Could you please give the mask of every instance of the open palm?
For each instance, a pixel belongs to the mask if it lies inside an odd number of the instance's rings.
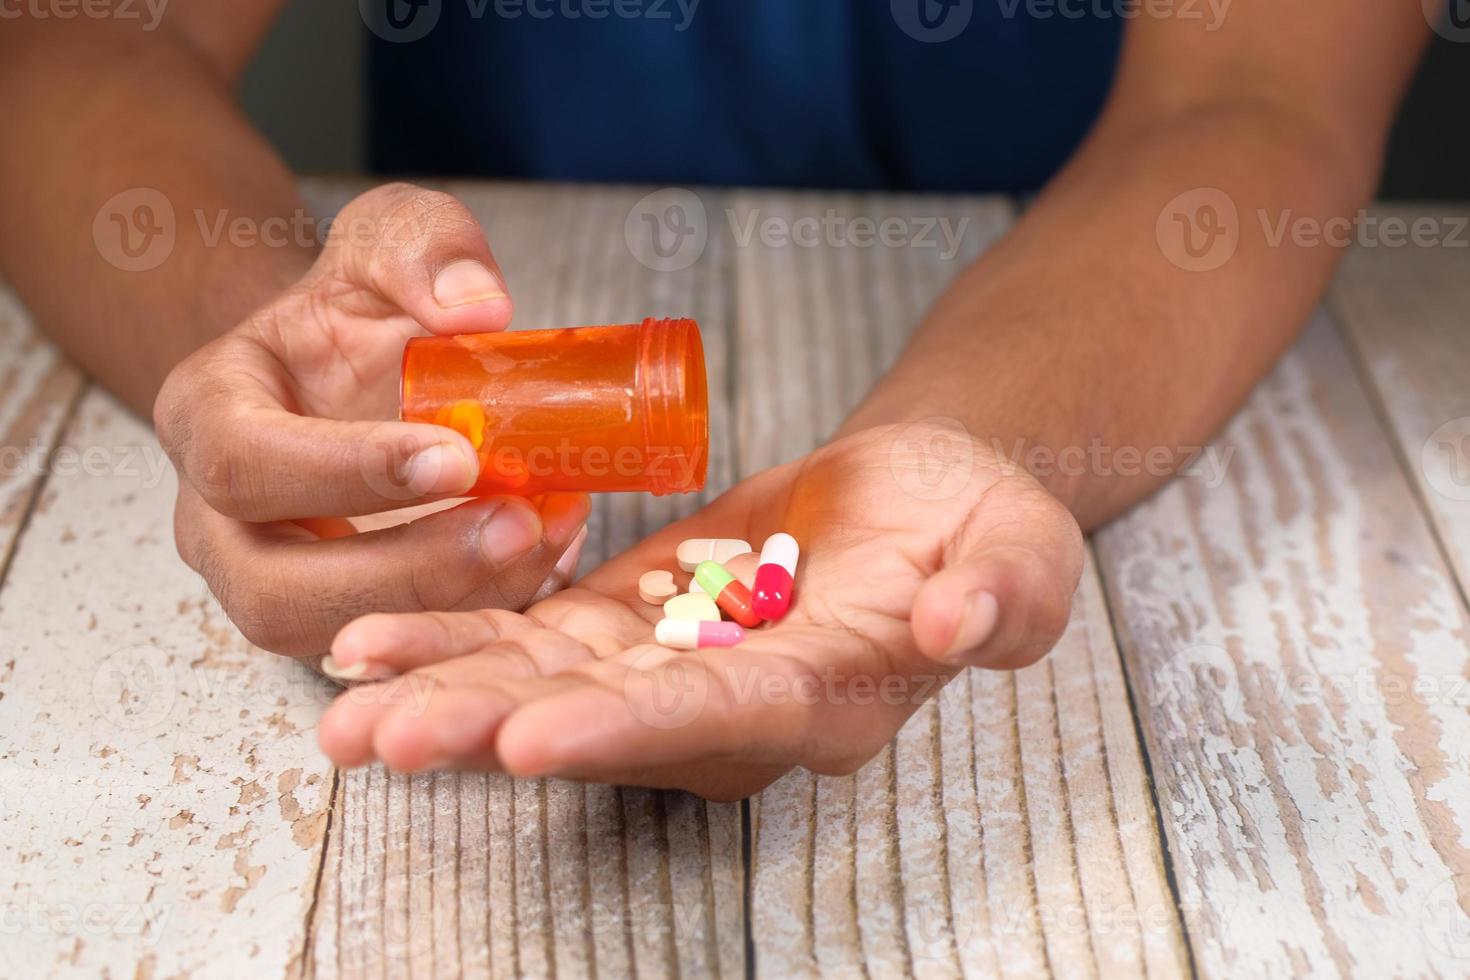
[[[502,611],[367,616],[345,627],[332,648],[339,665],[367,664],[367,676],[399,676],[345,693],[321,720],[320,743],[337,764],[354,767],[378,759],[401,771],[451,767],[678,788],[721,800],[749,795],[797,764],[822,773],[849,773],[875,755],[915,710],[965,665],[1013,669],[1041,657],[1062,633],[1082,563],[1081,536],[1069,512],[1028,475],[1011,467],[957,429],[923,423],[866,430],[744,481],[699,513],[648,538],[568,589],[518,614]],[[783,621],[755,631],[737,648],[679,652],[653,644],[653,627],[662,612],[638,597],[638,578],[652,568],[672,568],[677,543],[690,537],[742,537],[757,543],[781,529],[794,535],[804,548],[792,607]]]

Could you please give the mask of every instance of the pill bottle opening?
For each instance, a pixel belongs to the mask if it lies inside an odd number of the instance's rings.
[[[707,480],[709,431],[708,394],[702,340],[694,319],[649,319],[639,326],[637,385],[641,404],[650,491],[657,495],[694,492],[702,490]]]

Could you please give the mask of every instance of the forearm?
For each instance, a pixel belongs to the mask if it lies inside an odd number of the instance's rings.
[[[1292,339],[1322,296],[1341,249],[1271,240],[1262,222],[1275,231],[1283,215],[1317,220],[1352,215],[1373,189],[1377,153],[1325,128],[1313,126],[1268,104],[1243,103],[1188,111],[1146,122],[1110,119],[1000,244],[959,277],[933,310],[898,363],[851,417],[846,428],[936,416],[952,418],[1023,466],[1028,464],[1088,529],[1144,496],[1226,420]],[[1188,271],[1185,254],[1156,230],[1161,213],[1175,195],[1201,188],[1224,190],[1238,210],[1239,243],[1228,263],[1209,271]]]
[[[301,231],[301,209],[289,171],[235,108],[226,69],[168,29],[144,32],[134,22],[21,19],[6,23],[0,42],[0,99],[10,110],[5,141],[0,141],[0,213],[8,216],[0,244],[0,268],[45,329],[83,368],[145,415],[165,375],[174,364],[299,277],[315,251],[315,235]],[[122,246],[143,253],[149,229],[170,228],[176,236],[171,252],[147,252],[135,262]],[[161,198],[173,212],[147,214],[136,210]],[[107,211],[103,206],[123,192],[131,192]]]

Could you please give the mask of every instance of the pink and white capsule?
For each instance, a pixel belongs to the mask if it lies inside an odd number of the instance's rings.
[[[795,574],[799,557],[799,545],[790,534],[778,533],[770,536],[763,545],[754,582],[753,607],[757,614],[767,621],[779,620],[787,611],[791,602]]]
[[[675,619],[666,618],[657,623],[655,630],[655,640],[659,645],[681,650],[693,650],[710,647],[732,647],[745,640],[746,632],[738,623]]]

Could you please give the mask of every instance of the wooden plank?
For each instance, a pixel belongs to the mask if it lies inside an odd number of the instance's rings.
[[[739,806],[708,804],[684,795],[479,775],[392,776],[377,768],[345,774],[313,929],[315,971],[319,976],[488,975],[743,975],[745,971],[742,847]],[[712,459],[710,489],[698,498],[618,495],[598,499],[590,522],[584,570],[697,507],[730,481],[728,385],[728,246],[714,234],[697,263],[661,272],[660,261],[638,234],[644,212],[662,220],[667,194],[640,206],[646,192],[603,188],[473,184],[446,185],[480,215],[516,298],[518,327],[541,327],[637,321],[648,315],[694,315],[702,325],[712,389]],[[710,213],[717,214],[718,195],[701,191]]]
[[[1182,975],[1188,967],[1176,911],[1165,877],[1156,820],[1100,585],[1089,564],[1068,633],[1048,660],[1018,674],[967,672],[915,716],[885,752],[853,777],[831,778],[793,771],[752,802],[752,931],[757,972],[763,976],[836,975]],[[773,236],[754,235],[737,253],[740,468],[746,474],[805,453],[831,433],[874,378],[896,357],[908,332],[947,281],[1008,226],[1010,210],[1000,202],[820,194],[741,194],[732,203],[732,226],[755,229],[770,220]],[[948,218],[964,247],[948,257],[941,247],[865,247],[851,239],[815,249],[781,242],[779,230],[832,213],[842,219],[883,219]]]
[[[1470,387],[1465,380],[1470,377],[1470,238],[1470,211],[1463,206],[1380,207],[1371,211],[1363,233],[1365,241],[1348,255],[1331,292],[1330,309],[1366,372],[1368,384],[1380,405],[1409,477],[1426,505],[1464,592],[1470,577]]]
[[[63,440],[0,597],[0,778],[4,832],[0,837],[5,938],[0,945],[0,973],[7,975],[282,975],[299,971],[333,773],[315,747],[312,729],[329,689],[305,667],[250,648],[228,624],[199,579],[177,559],[172,540],[173,473],[145,425],[102,394],[86,396]]]
[[[1097,551],[1138,703],[1194,955],[1206,976],[1333,974],[1372,976],[1462,975],[1470,926],[1470,857],[1463,830],[1469,820],[1466,613],[1421,511],[1330,324],[1320,317],[1221,436],[1220,448],[1233,453],[1224,481],[1182,478],[1099,534]]]
[[[10,561],[17,538],[47,471],[64,422],[74,407],[85,383],[80,373],[54,346],[39,335],[16,297],[0,283],[0,582]]]

